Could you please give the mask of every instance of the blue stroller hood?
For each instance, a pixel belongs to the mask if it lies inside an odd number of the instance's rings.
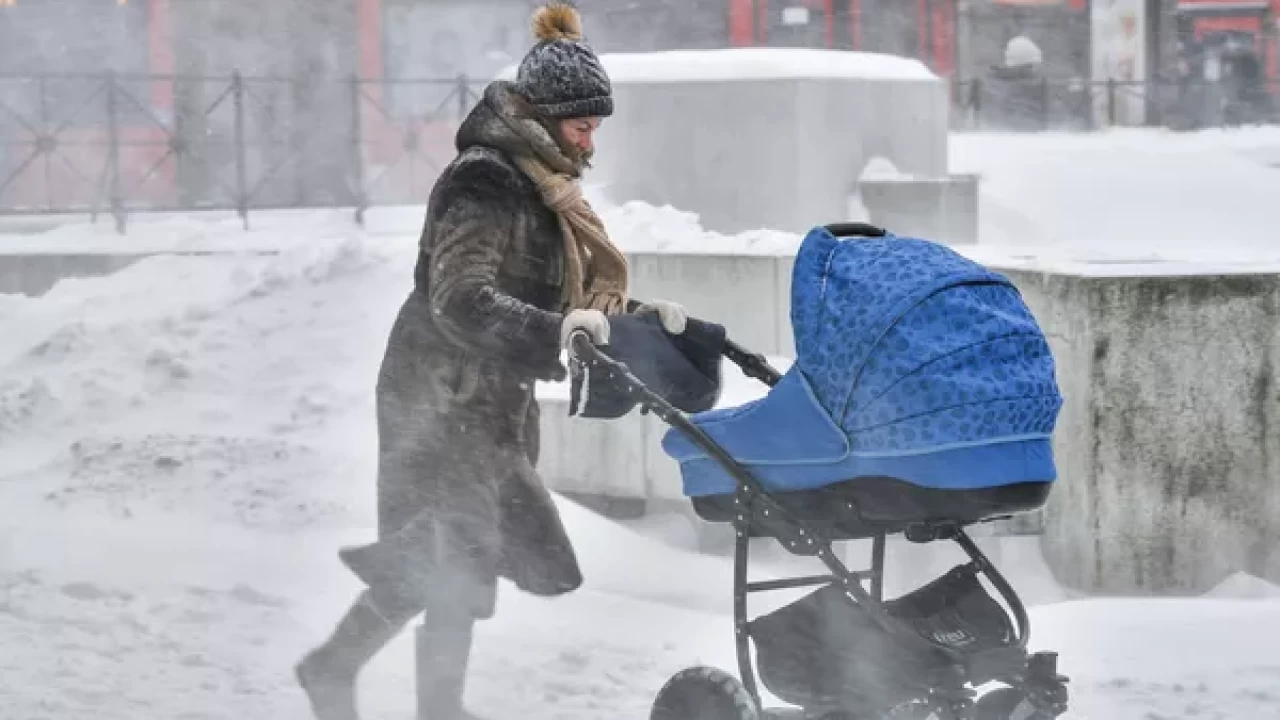
[[[791,290],[791,314],[797,362],[764,398],[739,407],[700,413],[689,418],[756,474],[766,488],[783,491],[811,489],[861,477],[891,477],[925,487],[962,490],[1057,479],[1050,441],[1061,405],[1052,353],[1038,325],[1011,281],[937,243],[890,235],[842,240],[818,227],[804,239],[796,257]],[[664,450],[681,464],[686,496],[732,493],[736,484],[726,470],[676,430],[664,437]]]

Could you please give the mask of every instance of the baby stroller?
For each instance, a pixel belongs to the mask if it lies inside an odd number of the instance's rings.
[[[792,718],[840,720],[1052,720],[1067,710],[1066,678],[1058,674],[1056,653],[1028,651],[1028,616],[1016,593],[965,532],[965,527],[1043,507],[1056,475],[1050,440],[1061,404],[1051,352],[1035,320],[1010,281],[935,243],[895,236],[871,225],[853,223],[814,228],[797,252],[791,291],[796,363],[785,375],[725,338],[721,352],[747,375],[771,386],[767,396],[739,407],[684,414],[637,377],[628,366],[580,333],[570,341],[575,364],[671,426],[662,446],[680,465],[684,492],[702,520],[731,524],[736,532],[733,588],[738,678],[716,668],[694,667],[674,675],[657,695],[650,720],[753,720]],[[971,560],[900,598],[882,597],[886,537],[900,533],[910,542],[955,541]],[[748,581],[749,540],[772,537],[793,554],[817,557],[830,574],[763,582]],[[817,590],[779,609],[750,620],[746,601],[750,593],[818,586]],[[833,541],[871,539],[871,569],[851,572],[832,551]],[[755,673],[767,689],[793,708],[764,708]],[[985,575],[1011,610],[1007,612],[979,582]],[[979,697],[977,687],[998,684]]]

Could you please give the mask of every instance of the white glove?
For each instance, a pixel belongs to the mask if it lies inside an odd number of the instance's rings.
[[[687,313],[684,307],[676,303],[662,300],[656,300],[641,305],[636,309],[636,313],[656,312],[665,330],[672,335],[680,335],[685,331],[687,324]]]
[[[562,348],[569,349],[570,338],[573,333],[580,330],[587,333],[593,344],[598,345],[608,345],[610,333],[610,326],[607,318],[601,311],[576,309],[569,312],[563,319],[560,332],[560,342]]]

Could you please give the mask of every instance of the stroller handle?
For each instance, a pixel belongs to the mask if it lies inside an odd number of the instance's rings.
[[[596,361],[609,359],[592,341],[588,332],[580,329],[574,329],[569,336],[568,348],[575,357]]]
[[[887,234],[886,230],[877,226],[861,222],[852,221],[835,223],[824,226],[827,231],[837,238],[866,237],[882,237]]]
[[[782,379],[782,374],[770,365],[762,354],[751,352],[727,338],[722,353],[725,358],[737,365],[746,376],[758,380],[771,387],[777,384]]]
[[[727,359],[737,365],[746,376],[758,380],[771,387],[777,384],[782,379],[782,374],[770,365],[764,355],[750,351],[726,337],[721,353]],[[615,369],[621,369],[619,364],[599,349],[592,341],[589,334],[584,330],[571,331],[568,346],[574,356],[591,362],[600,363]]]

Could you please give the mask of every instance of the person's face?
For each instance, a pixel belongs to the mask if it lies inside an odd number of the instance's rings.
[[[594,153],[594,133],[601,126],[602,118],[598,117],[586,117],[564,119],[559,122],[559,129],[562,141],[571,148],[583,158],[590,158]]]

